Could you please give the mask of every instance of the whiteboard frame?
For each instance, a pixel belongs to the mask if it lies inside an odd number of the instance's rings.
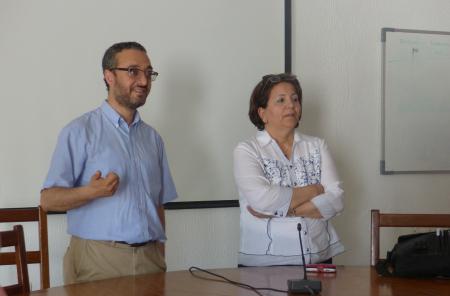
[[[446,174],[450,173],[450,169],[448,170],[415,170],[411,171],[391,170],[386,170],[386,164],[385,159],[386,147],[385,142],[386,131],[385,118],[386,106],[385,102],[386,98],[386,91],[385,87],[386,83],[386,77],[385,73],[386,69],[386,36],[388,32],[416,33],[423,34],[450,35],[450,32],[425,30],[404,29],[390,28],[386,27],[381,29],[382,56],[381,63],[381,107],[381,149],[380,172],[381,175],[406,174]]]

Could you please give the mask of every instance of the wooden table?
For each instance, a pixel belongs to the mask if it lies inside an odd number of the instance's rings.
[[[216,281],[209,281],[193,277],[187,270],[131,277],[125,277],[52,288],[40,291],[35,291],[30,294],[34,296],[41,295],[80,295],[85,296],[96,295],[123,295],[127,296],[148,295],[184,296],[245,295],[258,295],[254,292]],[[322,295],[369,296],[383,295],[387,296],[432,295],[450,295],[450,280],[424,279],[387,278],[378,276],[372,267],[355,267],[339,266],[336,274],[311,274],[310,279],[320,279],[322,283]],[[239,281],[258,287],[268,287],[285,290],[287,289],[286,280],[291,279],[297,279],[302,277],[302,270],[298,267],[264,267],[262,268],[239,268],[210,270],[235,281]],[[282,293],[262,291],[262,295],[287,295]],[[208,275],[198,274],[204,276]]]

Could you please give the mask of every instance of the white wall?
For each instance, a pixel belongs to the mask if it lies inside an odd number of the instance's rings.
[[[337,263],[363,265],[369,263],[369,232],[370,222],[369,209],[378,208],[383,211],[446,213],[450,212],[450,175],[407,175],[383,176],[379,174],[379,166],[381,146],[380,134],[381,118],[381,27],[450,31],[450,2],[441,0],[428,1],[410,0],[397,1],[381,0],[372,1],[348,0],[331,1],[327,0],[309,1],[294,1],[294,71],[299,75],[304,91],[304,120],[301,127],[306,132],[324,137],[327,141],[334,156],[345,187],[345,213],[335,219],[335,224],[348,251],[335,259]]]
[[[450,2],[443,0],[398,0],[338,0],[294,0],[294,50],[294,70],[300,78],[304,92],[303,120],[300,127],[301,131],[326,138],[335,159],[346,190],[346,206],[344,214],[334,219],[334,223],[347,249],[346,253],[335,258],[337,264],[364,265],[369,264],[369,244],[370,208],[378,208],[384,211],[446,213],[450,211],[449,187],[450,175],[407,175],[381,176],[379,172],[380,150],[380,129],[381,27],[450,31]],[[184,269],[192,265],[203,267],[235,267],[238,244],[238,208],[222,209],[176,210],[167,212],[167,230],[169,239],[167,247],[167,259],[169,270]],[[67,243],[64,231],[64,216],[51,216],[49,220],[53,230],[50,234],[52,263],[52,285],[61,284],[60,266],[62,254]],[[236,114],[230,114],[230,119],[234,116],[244,116],[242,110],[236,110]],[[385,242],[385,249],[392,242]]]

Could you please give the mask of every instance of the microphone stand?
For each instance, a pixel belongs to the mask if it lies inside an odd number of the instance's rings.
[[[315,280],[308,280],[307,277],[306,264],[303,249],[301,234],[301,230],[302,228],[301,223],[297,223],[297,229],[299,234],[299,238],[301,251],[302,261],[303,265],[304,277],[303,279],[293,279],[287,281],[289,293],[294,294],[308,294],[313,295],[321,291],[321,281]]]

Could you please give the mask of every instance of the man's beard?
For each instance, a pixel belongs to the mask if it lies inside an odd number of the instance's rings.
[[[130,97],[123,95],[117,95],[116,98],[117,102],[121,105],[129,109],[135,110],[144,105],[146,101],[146,98],[133,102]]]

